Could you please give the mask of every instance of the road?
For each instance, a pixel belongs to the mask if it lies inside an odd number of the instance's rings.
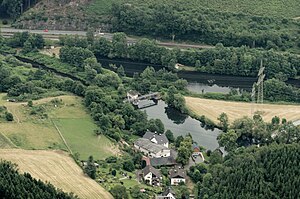
[[[0,31],[3,36],[9,37],[14,33],[19,32],[23,32],[27,31],[31,33],[40,34],[41,34],[46,38],[56,40],[58,40],[60,35],[75,35],[84,36],[86,35],[86,31],[74,31],[54,30],[48,30],[48,32],[44,32],[44,30],[35,30],[23,29],[5,28],[1,28],[1,31]],[[170,48],[176,48],[174,47],[183,48],[214,48],[214,46],[205,45],[189,44],[181,43],[167,42],[163,42],[157,41],[158,45]],[[113,34],[111,33],[102,33],[97,35],[105,38],[109,40],[112,40]],[[127,40],[128,44],[133,44],[137,42],[139,40],[133,38],[127,37]]]

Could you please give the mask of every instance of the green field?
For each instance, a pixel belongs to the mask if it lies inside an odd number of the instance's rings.
[[[102,135],[97,137],[94,135],[94,131],[97,127],[91,120],[90,118],[70,118],[68,119],[65,118],[61,119],[55,119],[53,120],[63,135],[71,149],[73,153],[80,153],[80,159],[88,159],[89,155],[93,155],[94,159],[104,159],[112,155],[117,153],[118,151],[108,138]]]
[[[52,121],[56,124],[61,131],[67,143],[70,147],[73,153],[79,152],[81,159],[87,159],[89,155],[93,155],[95,159],[103,159],[107,157],[119,153],[118,149],[106,136],[97,137],[93,134],[97,127],[93,122],[90,116],[86,111],[82,103],[82,98],[74,96],[68,96],[50,97],[39,100],[33,101],[33,108],[27,107],[27,103],[18,103],[8,102],[3,98],[6,96],[3,92],[0,96],[0,105],[8,108],[6,109],[14,115],[14,121],[12,122],[0,121],[0,129],[4,136],[0,137],[0,148],[4,148],[11,147],[8,142],[9,140],[18,147],[24,149],[58,149],[67,150],[67,149]],[[31,114],[32,110],[37,109],[44,110],[37,114]],[[53,103],[54,100],[58,101],[58,104]],[[47,118],[43,116],[47,114]]]

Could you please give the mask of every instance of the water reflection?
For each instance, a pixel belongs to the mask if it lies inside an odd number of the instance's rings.
[[[176,110],[175,109],[168,106],[166,107],[165,108],[165,112],[168,118],[168,119],[172,120],[175,124],[183,124],[188,117],[188,115],[184,114],[181,113]]]
[[[205,128],[201,122],[192,118],[187,115],[182,114],[176,110],[169,107],[167,105],[164,101],[159,101],[157,105],[153,106],[144,109],[147,114],[149,119],[160,119],[164,124],[166,130],[168,129],[172,131],[175,137],[181,135],[186,136],[189,132],[193,138],[199,145],[203,146],[208,149],[214,150],[218,147],[217,136],[222,132],[218,129],[213,130]],[[147,101],[142,101],[140,105],[141,106],[145,105],[150,103]]]

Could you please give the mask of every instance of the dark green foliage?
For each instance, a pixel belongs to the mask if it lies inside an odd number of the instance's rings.
[[[183,140],[184,140],[183,136],[179,135],[181,136],[176,137],[175,143],[175,147],[178,148]]]
[[[168,139],[170,143],[174,143],[175,142],[175,138],[173,132],[169,130],[168,129],[165,133],[165,134]]]
[[[180,94],[178,93],[177,89],[173,86],[172,86],[168,89],[166,101],[167,102],[169,106],[176,108],[176,109],[181,111],[183,113],[187,113],[187,109],[185,105],[185,101],[184,97]]]
[[[148,130],[152,132],[158,132],[156,133],[160,134],[164,133],[164,126],[161,120],[159,119],[150,119],[148,123]]]
[[[210,166],[209,171],[211,177],[207,176],[204,183],[198,185],[200,198],[205,196],[208,198],[259,198],[298,198],[300,197],[298,189],[300,185],[298,176],[300,175],[298,167],[300,163],[300,148],[299,144],[292,144],[288,145],[274,145],[257,148],[252,147],[246,150],[240,149],[239,153],[229,156],[222,165]]]
[[[59,38],[61,39],[59,40],[60,44],[65,46],[72,47],[77,47],[86,48],[88,47],[88,43],[87,38],[81,37],[80,37],[77,35],[73,36],[67,35]]]
[[[142,193],[140,190],[142,189],[137,185],[133,187],[130,192],[132,198],[135,199],[147,199],[151,197],[145,193]]]
[[[135,168],[134,164],[132,160],[128,160],[124,162],[123,165],[123,169],[127,171],[131,172],[135,170]]]
[[[191,137],[190,136],[186,136],[180,143],[180,145],[177,150],[178,154],[176,161],[177,162],[183,164],[181,165],[185,165],[189,162],[189,158],[191,157],[193,151],[192,150],[192,145],[193,141]]]
[[[14,33],[13,36],[6,41],[7,45],[8,45],[11,47],[24,47],[22,51],[24,53],[28,53],[35,49],[41,49],[44,47],[45,43],[43,36],[40,34],[34,34],[26,32],[21,32],[23,33],[18,32],[16,33]]]
[[[20,198],[33,198],[40,199],[38,198],[49,199],[69,199],[78,198],[71,194],[67,194],[61,191],[62,190],[57,190],[54,186],[50,184],[46,184],[39,180],[34,179],[29,173],[21,174],[17,171],[16,166],[8,162],[5,161],[0,163],[0,194],[1,198],[11,199]]]
[[[90,156],[87,162],[87,164],[84,168],[84,172],[90,177],[93,179],[97,178],[96,177],[96,167],[94,163],[93,156]]]
[[[300,41],[296,36],[298,34],[295,30],[299,29],[299,23],[293,20],[272,18],[268,17],[251,16],[240,13],[236,13],[222,12],[210,9],[200,7],[196,8],[191,8],[182,4],[177,4],[172,1],[164,2],[150,2],[146,4],[139,4],[135,5],[123,3],[124,4],[113,4],[111,12],[113,16],[113,26],[116,31],[124,31],[132,34],[141,35],[148,35],[156,37],[162,37],[170,39],[188,40],[192,41],[203,42],[209,44],[216,44],[220,42],[228,46],[240,46],[245,45],[253,47],[262,47],[268,49],[272,48],[281,49],[297,48],[296,44]]]
[[[65,62],[78,67],[83,67],[83,64],[86,59],[94,57],[93,53],[89,50],[84,48],[78,47],[69,47],[65,46],[60,49],[60,57],[61,61]]]
[[[5,117],[7,121],[13,121],[14,119],[13,114],[9,112],[5,112]]]
[[[265,81],[264,85],[265,87],[264,91],[265,93],[264,98],[270,101],[282,101],[295,102],[299,103],[300,101],[300,89],[287,84],[277,79],[270,79],[266,81]]]
[[[188,173],[187,173],[188,175],[194,183],[201,182],[203,181],[203,177],[208,171],[208,167],[207,165],[203,163],[199,163],[199,164],[190,167]]]
[[[126,187],[125,187],[121,185],[117,185],[113,187],[110,191],[114,198],[117,199],[128,199],[129,197],[126,191]]]
[[[92,52],[94,53],[96,57],[108,57],[112,49],[112,45],[111,42],[110,42],[106,39],[102,37],[101,37],[95,41],[94,42],[91,48]]]

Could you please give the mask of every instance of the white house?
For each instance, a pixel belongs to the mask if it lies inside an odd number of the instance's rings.
[[[185,183],[186,183],[186,177],[185,170],[183,169],[181,169],[177,167],[178,168],[173,169],[170,171],[171,185],[174,186],[175,186],[182,182]]]
[[[171,150],[166,147],[162,145],[156,144],[147,139],[143,138],[140,138],[134,142],[134,147],[140,151],[142,152],[149,157],[153,158],[168,157],[171,155]]]
[[[156,196],[156,199],[176,199],[175,194],[175,192],[170,188],[172,187],[168,187],[161,195]]]
[[[168,148],[169,141],[168,140],[165,134],[159,134],[148,131],[144,134],[143,138],[147,139],[156,144],[162,145]]]
[[[145,183],[151,185],[156,186],[160,186],[161,180],[162,182],[162,177],[160,173],[160,172],[150,165],[147,166],[143,169],[141,174],[143,179]]]

